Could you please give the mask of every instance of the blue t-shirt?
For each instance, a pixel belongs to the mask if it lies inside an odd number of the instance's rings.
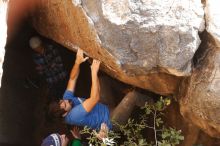
[[[93,109],[89,112],[87,112],[84,108],[82,104],[85,99],[86,98],[79,98],[74,96],[73,92],[66,90],[63,96],[63,99],[66,100],[71,100],[73,104],[74,104],[72,109],[70,111],[65,117],[65,121],[67,124],[81,126],[87,126],[93,129],[100,129],[102,123],[106,123],[109,129],[113,128],[112,127],[112,125],[110,121],[110,116],[108,107],[106,105],[99,103],[97,103]]]

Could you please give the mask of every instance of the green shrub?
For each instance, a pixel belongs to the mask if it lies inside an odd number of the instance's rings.
[[[181,130],[177,130],[171,127],[167,128],[164,125],[164,121],[163,123],[162,116],[164,115],[162,112],[166,107],[170,105],[171,101],[170,98],[165,98],[161,97],[157,102],[152,104],[146,103],[144,107],[140,108],[143,112],[140,116],[139,114],[140,119],[134,120],[136,119],[129,119],[127,123],[125,125],[121,125],[115,121],[112,121],[114,126],[118,127],[119,131],[120,132],[117,132],[109,131],[107,139],[103,139],[102,141],[98,140],[96,136],[97,132],[93,130],[92,133],[90,128],[85,127],[82,131],[83,134],[87,134],[91,135],[87,138],[89,142],[89,144],[96,146],[118,145],[131,146],[174,146],[180,143],[181,140],[184,140],[184,138],[181,134]],[[148,129],[152,129],[154,133],[154,141],[147,142],[147,138],[143,136],[143,131]],[[149,118],[153,118],[153,124],[151,125],[146,122],[150,119]]]

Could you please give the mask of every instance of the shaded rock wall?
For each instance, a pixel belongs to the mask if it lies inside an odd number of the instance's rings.
[[[211,135],[219,138],[220,133],[219,118],[219,96],[220,92],[219,87],[219,60],[220,50],[213,44],[214,40],[211,42],[211,36],[209,37],[210,41],[205,47],[206,52],[204,52],[204,57],[202,61],[200,61],[199,66],[194,70],[192,74],[189,78],[185,79],[180,88],[181,90],[179,94],[181,99],[180,102],[182,115]]]
[[[184,135],[184,141],[180,141],[182,142],[178,145],[181,146],[192,146],[196,145],[211,146],[216,146],[220,145],[220,140],[212,137],[203,132],[199,127],[190,122],[188,122],[185,120],[184,119],[180,113],[179,104],[178,102],[172,101],[172,103],[165,111],[165,122],[167,126],[174,127],[177,129],[182,131],[182,135]]]
[[[33,66],[30,55],[28,55],[27,46],[19,42],[26,42],[23,38],[25,33],[24,30],[14,42],[7,47],[5,55],[3,69],[2,84],[0,90],[0,143],[15,144],[18,146],[28,146],[32,145],[32,136],[34,127],[33,112],[35,105],[36,100],[39,94],[42,94],[36,90],[24,88],[24,84],[25,78],[30,74],[34,75],[33,68],[31,70],[31,65]]]

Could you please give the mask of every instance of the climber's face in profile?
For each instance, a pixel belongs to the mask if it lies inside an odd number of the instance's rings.
[[[72,103],[68,100],[60,100],[59,104],[61,109],[65,110],[66,112],[64,116],[70,111],[72,107]]]

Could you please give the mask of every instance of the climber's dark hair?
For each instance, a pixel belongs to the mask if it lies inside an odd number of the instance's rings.
[[[58,101],[54,101],[50,103],[49,106],[48,110],[48,114],[51,118],[55,119],[59,120],[58,119],[60,120],[64,117],[62,116],[66,111],[65,110],[60,108],[60,105]]]

